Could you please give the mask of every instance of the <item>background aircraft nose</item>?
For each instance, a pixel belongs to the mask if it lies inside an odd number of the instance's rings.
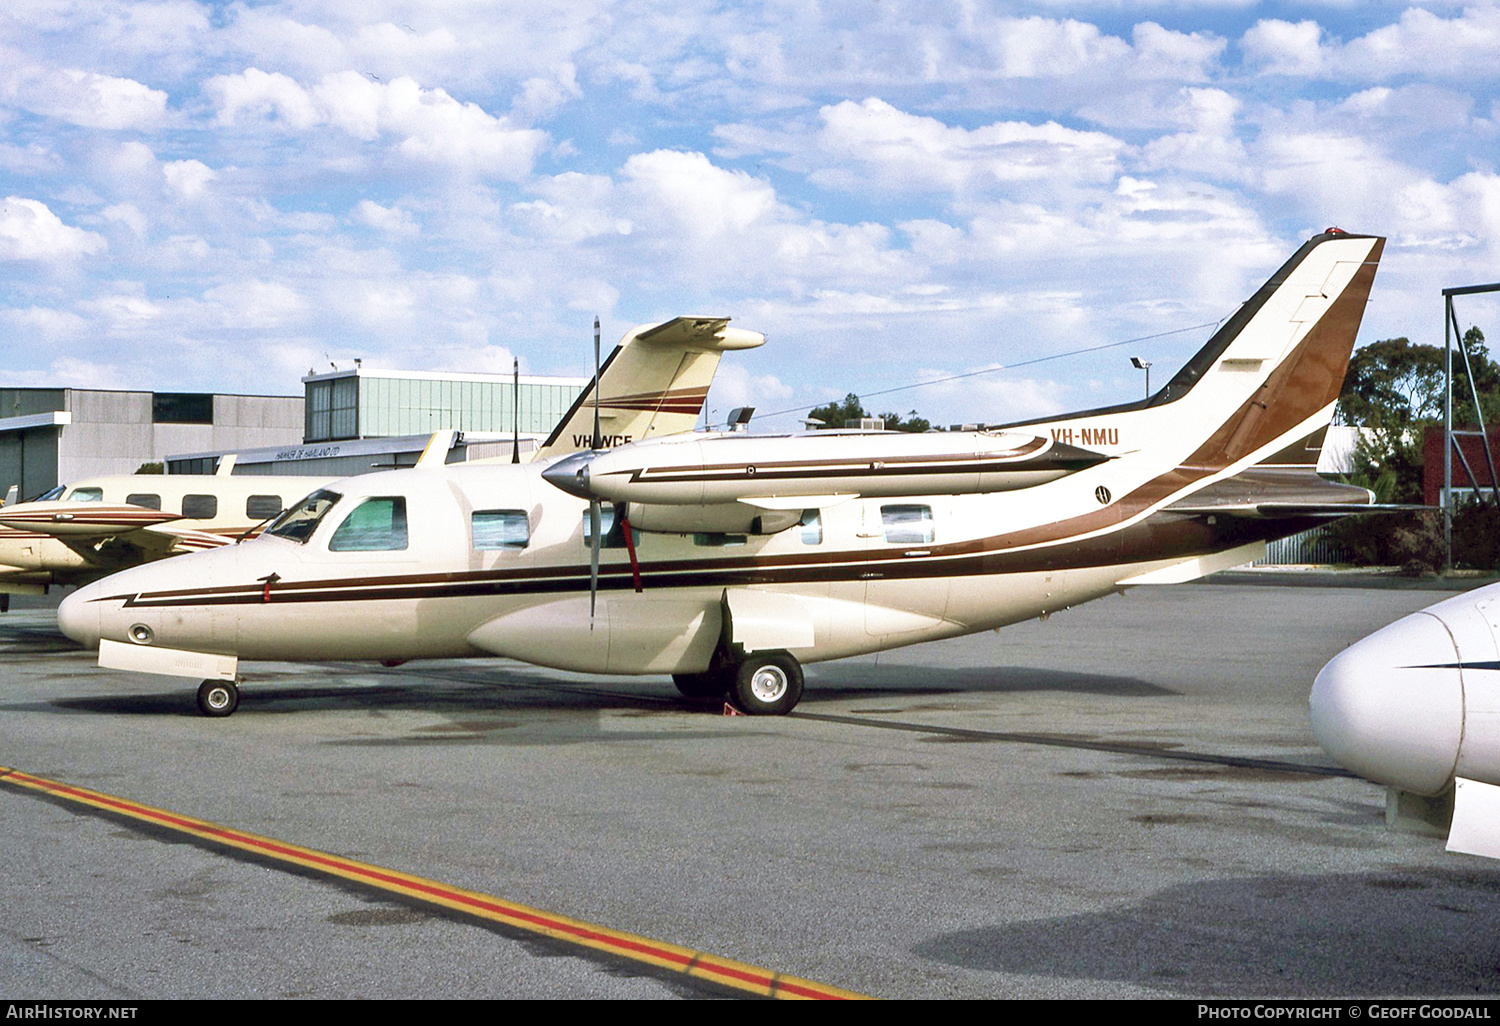
[[[1353,645],[1329,662],[1316,677],[1310,699],[1310,717],[1315,738],[1336,762],[1366,778],[1418,794],[1433,795],[1445,789],[1453,776],[1463,736],[1464,702],[1458,649],[1443,620],[1421,611],[1388,626]]]
[[[93,602],[99,591],[97,585],[87,585],[63,599],[58,608],[58,623],[63,633],[71,639],[89,648],[97,647],[100,635],[100,609],[98,603]]]

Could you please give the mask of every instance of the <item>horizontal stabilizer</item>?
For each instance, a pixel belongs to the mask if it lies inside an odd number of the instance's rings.
[[[641,330],[635,335],[636,342],[650,346],[674,347],[721,351],[743,350],[758,347],[766,342],[763,334],[743,329],[728,327],[730,318],[680,316],[668,322]]]
[[[1407,513],[1433,509],[1424,505],[1390,504],[1265,502],[1242,504],[1189,504],[1168,506],[1169,512],[1260,519],[1335,518],[1372,513]]]
[[[1166,512],[1194,515],[1210,515],[1256,519],[1334,518],[1369,512],[1404,512],[1425,507],[1375,505],[1373,493],[1364,488],[1327,481],[1309,469],[1294,469],[1261,465],[1210,485],[1164,508]]]

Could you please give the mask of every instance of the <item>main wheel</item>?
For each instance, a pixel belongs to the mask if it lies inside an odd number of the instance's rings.
[[[234,682],[217,680],[206,680],[200,686],[197,693],[197,703],[201,713],[209,717],[227,717],[236,710],[239,700],[238,688]]]
[[[733,699],[741,710],[750,715],[780,715],[791,711],[798,703],[802,694],[804,680],[800,665],[790,653],[783,651],[768,651],[749,654],[738,666],[732,692]]]
[[[681,694],[686,697],[696,699],[711,699],[723,697],[729,689],[730,683],[727,675],[722,671],[716,672],[712,670],[702,673],[676,673],[672,675],[674,683]]]

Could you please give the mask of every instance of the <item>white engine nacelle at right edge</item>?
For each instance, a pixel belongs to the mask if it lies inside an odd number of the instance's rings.
[[[1500,585],[1492,585],[1447,600],[1390,624],[1346,649],[1327,664],[1317,676],[1310,698],[1310,719],[1315,738],[1335,761],[1365,778],[1413,795],[1435,796],[1456,788],[1448,849],[1500,858]]]

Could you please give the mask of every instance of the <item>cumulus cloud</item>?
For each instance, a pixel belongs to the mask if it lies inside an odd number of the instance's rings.
[[[697,241],[708,241],[743,232],[756,222],[765,223],[779,218],[782,210],[770,185],[743,172],[716,167],[701,153],[659,150],[630,157],[621,171],[625,187],[659,221],[669,222],[677,229],[674,234]]]
[[[60,262],[105,251],[106,243],[102,236],[67,225],[41,201],[9,195],[0,205],[0,259],[15,261]]]
[[[506,180],[527,176],[548,135],[540,130],[512,126],[508,118],[491,116],[476,104],[459,102],[442,89],[424,89],[408,77],[384,83],[352,71],[329,73],[308,89],[287,75],[251,68],[238,75],[216,76],[204,87],[217,104],[217,122],[225,127],[258,121],[300,134],[328,125],[366,143],[383,138],[395,138],[395,150],[413,160],[455,166]]]
[[[18,63],[13,52],[5,52],[0,57],[11,57],[10,70],[0,73],[0,96],[10,103],[37,114],[87,128],[115,130],[154,128],[163,122],[168,94],[134,80],[75,68],[52,68],[21,59]]]
[[[46,307],[31,306],[26,308],[0,310],[0,321],[7,325],[12,336],[42,337],[51,341],[80,335],[87,326],[86,320],[73,312]]]
[[[1050,121],[1040,125],[1013,121],[996,123],[973,130],[949,126],[934,118],[908,114],[879,99],[870,98],[858,104],[849,100],[820,110],[822,127],[815,140],[821,157],[839,168],[813,172],[812,180],[848,187],[867,184],[879,188],[957,191],[1022,182],[1107,181],[1113,177],[1123,142],[1103,133],[1073,130]],[[851,173],[850,163],[867,169],[865,174]]]
[[[1277,19],[1267,19],[1257,23],[1242,36],[1241,45],[1249,61],[1259,65],[1262,73],[1304,76],[1316,76],[1324,71],[1326,55],[1321,45],[1322,30],[1316,21],[1309,20],[1293,23]]]
[[[385,207],[367,199],[359,202],[355,207],[351,215],[355,221],[387,234],[404,236],[417,234],[420,229],[414,217],[398,205]]]
[[[1359,81],[1381,80],[1409,73],[1445,79],[1493,76],[1495,55],[1500,49],[1500,7],[1484,4],[1467,7],[1450,19],[1420,7],[1408,7],[1396,22],[1345,42],[1327,35],[1315,20],[1292,23],[1276,19],[1261,20],[1244,34],[1241,44],[1247,59],[1264,73],[1308,77],[1329,77]]]
[[[170,188],[183,199],[191,200],[200,197],[208,184],[216,178],[217,174],[205,164],[195,159],[171,161],[162,164],[162,171]]]
[[[306,308],[302,298],[294,289],[280,282],[255,280],[227,283],[208,290],[204,295],[204,300],[213,307],[222,326],[263,330],[275,329],[297,319]]]

